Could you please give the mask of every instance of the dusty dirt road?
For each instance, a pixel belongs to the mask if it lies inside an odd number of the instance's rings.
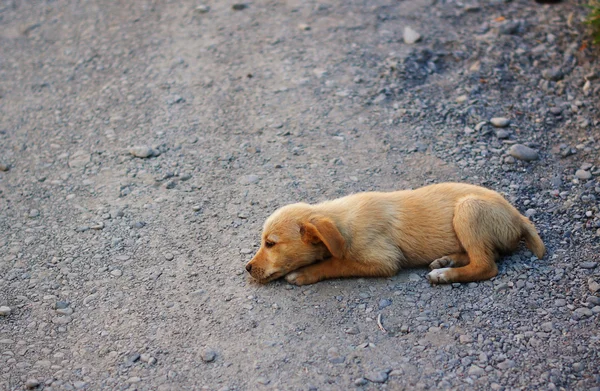
[[[230,1],[11,1],[0,1],[0,390],[332,390],[363,389],[598,390],[600,385],[599,157],[598,56],[587,46],[580,21],[586,13],[579,0],[548,7],[526,0],[465,2],[449,0],[252,1],[236,7]],[[363,190],[395,190],[448,180],[467,181],[500,191],[535,222],[548,247],[548,256],[539,261],[524,249],[500,262],[500,275],[489,282],[430,287],[425,278],[427,270],[407,270],[390,279],[334,280],[300,288],[279,281],[262,287],[249,280],[243,267],[258,247],[262,221],[279,206],[296,201],[314,202]]]

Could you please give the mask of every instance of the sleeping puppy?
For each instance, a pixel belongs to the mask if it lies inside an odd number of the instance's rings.
[[[482,187],[459,183],[443,183],[412,190],[389,192],[364,192],[313,205],[298,203],[282,207],[273,213],[264,224],[261,246],[254,258],[246,265],[246,270],[259,282],[265,283],[284,276],[288,282],[298,285],[312,284],[324,279],[344,277],[390,277],[403,268],[429,266],[432,270],[427,276],[431,284],[475,281],[488,279],[497,275],[496,261],[501,255],[515,251],[523,238],[528,248],[540,259],[544,256],[545,247],[532,223],[496,192]]]

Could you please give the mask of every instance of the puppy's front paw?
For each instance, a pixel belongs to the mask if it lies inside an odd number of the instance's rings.
[[[439,258],[430,263],[429,267],[431,270],[454,266],[454,262],[450,257],[446,256]]]
[[[310,284],[317,282],[317,281],[311,278],[310,274],[304,271],[304,273],[301,269],[300,271],[295,271],[290,273],[285,276],[286,281],[291,284],[298,285],[298,286]]]
[[[452,269],[448,268],[439,268],[431,271],[427,276],[427,277],[429,281],[432,285],[445,283],[449,283],[450,281],[448,277],[448,272]]]

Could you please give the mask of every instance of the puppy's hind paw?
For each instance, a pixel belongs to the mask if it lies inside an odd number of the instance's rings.
[[[443,268],[450,267],[454,266],[454,262],[450,257],[446,256],[439,258],[430,263],[429,267],[431,270]]]
[[[432,285],[438,284],[449,283],[450,281],[448,277],[448,272],[452,269],[448,268],[439,268],[431,271],[427,276],[427,278]]]

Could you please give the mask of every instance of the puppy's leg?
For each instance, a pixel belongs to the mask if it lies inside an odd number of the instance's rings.
[[[456,253],[436,259],[428,267],[433,270],[448,267],[457,267],[464,266],[469,264],[469,258],[467,253]]]
[[[467,196],[457,204],[453,221],[454,230],[469,259],[469,263],[463,266],[451,268],[445,267],[436,269],[428,274],[429,281],[433,284],[439,283],[468,282],[488,279],[497,275],[497,267],[495,261],[498,246],[511,247],[516,239],[517,244],[520,233],[513,222],[514,216],[504,205],[496,201],[472,196]]]
[[[312,284],[325,279],[348,277],[386,277],[394,275],[399,270],[394,266],[385,266],[374,264],[366,264],[353,261],[343,260],[334,257],[324,261],[304,267],[290,273],[285,277],[288,282],[297,285],[303,285]]]

